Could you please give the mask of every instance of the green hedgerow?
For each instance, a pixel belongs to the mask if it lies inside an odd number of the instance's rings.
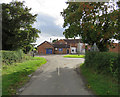
[[[2,60],[3,64],[10,65],[15,62],[19,61],[19,63],[22,59],[24,55],[22,50],[17,50],[19,51],[1,51],[2,53]]]
[[[120,66],[119,67],[120,63],[119,65],[119,58],[118,60],[119,55],[117,53],[109,52],[86,52],[85,59],[85,66],[92,68],[94,68],[97,72],[101,73],[99,72],[112,74],[113,77],[114,75],[117,79],[118,75],[118,71]]]

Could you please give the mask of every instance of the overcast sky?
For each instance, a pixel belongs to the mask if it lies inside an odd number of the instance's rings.
[[[64,28],[63,30],[62,26],[64,22],[63,18],[60,14],[61,11],[62,13],[63,9],[64,9],[68,6],[67,5],[65,2],[68,0],[16,0],[19,1],[25,1],[25,5],[32,9],[31,13],[36,14],[38,14],[37,18],[37,22],[35,22],[33,26],[36,28],[40,29],[41,30],[41,34],[39,34],[40,37],[38,38],[36,42],[37,44],[38,45],[44,41],[46,41],[44,40],[50,41],[50,37],[51,38],[53,39],[51,40],[59,38],[57,39],[59,39],[63,38],[62,39],[64,38],[63,34]],[[16,1],[14,0],[0,0],[0,3],[8,3],[12,1]]]

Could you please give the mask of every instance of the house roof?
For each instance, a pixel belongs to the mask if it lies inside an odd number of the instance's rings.
[[[65,41],[69,44],[70,43],[77,43],[82,42],[81,39],[62,39]]]
[[[53,44],[55,48],[70,48],[70,45],[64,44]]]
[[[38,47],[43,44],[46,43],[47,43],[54,47],[53,44],[47,41],[44,41],[44,42],[37,46]]]

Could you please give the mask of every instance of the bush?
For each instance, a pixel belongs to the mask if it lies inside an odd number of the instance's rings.
[[[28,45],[23,48],[23,52],[26,54],[30,52],[31,50],[32,52],[33,46],[32,45]]]
[[[100,72],[112,74],[113,76],[118,77],[118,72],[120,65],[119,67],[120,63],[119,65],[119,58],[118,60],[119,57],[117,53],[109,52],[87,52],[85,56],[85,66],[87,66],[89,68],[94,68],[97,72],[101,73]]]
[[[19,51],[2,51],[2,60],[3,64],[8,65],[10,65],[15,62],[21,61],[23,57],[23,51],[21,50],[17,50]]]

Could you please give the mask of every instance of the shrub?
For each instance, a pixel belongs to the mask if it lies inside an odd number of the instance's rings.
[[[112,74],[113,76],[118,77],[118,72],[120,65],[119,67],[120,63],[119,65],[119,58],[118,60],[119,57],[117,53],[109,52],[87,52],[85,56],[85,66],[87,66],[89,68],[94,68],[97,72],[101,73],[100,72]]]
[[[8,65],[9,65],[15,62],[21,61],[23,57],[23,51],[21,50],[17,50],[19,51],[2,51],[2,60],[3,64]]]

